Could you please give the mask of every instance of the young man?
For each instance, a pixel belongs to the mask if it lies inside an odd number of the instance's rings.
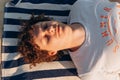
[[[77,0],[72,7],[69,17],[68,22],[69,25],[64,24],[56,21],[50,21],[38,22],[35,24],[33,24],[29,30],[23,35],[22,36],[23,40],[22,45],[20,43],[20,46],[22,46],[19,50],[23,55],[27,61],[33,64],[34,65],[37,63],[44,61],[48,61],[56,59],[55,55],[57,55],[57,51],[66,49],[68,50],[73,61],[77,69],[78,75],[83,80],[120,80],[120,75],[119,77],[120,71],[120,21],[120,4],[117,2],[111,2],[108,0]],[[26,39],[25,34],[30,36]],[[23,53],[22,51],[23,47],[24,47]],[[30,25],[26,25],[28,26],[32,25],[30,23]],[[59,43],[59,45],[55,45]],[[31,46],[32,48],[28,47]],[[29,45],[26,44],[29,43]],[[26,31],[25,29],[24,32]],[[24,46],[27,45],[26,47]]]

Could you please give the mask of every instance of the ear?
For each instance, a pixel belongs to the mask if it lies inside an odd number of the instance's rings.
[[[49,56],[53,56],[53,55],[57,54],[57,51],[50,51],[48,52]]]

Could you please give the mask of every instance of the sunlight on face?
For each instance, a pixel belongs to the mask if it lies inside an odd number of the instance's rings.
[[[34,26],[36,26],[39,28],[35,30],[35,40],[34,40],[36,44],[41,48],[39,49],[50,51],[56,51],[61,50],[65,48],[65,44],[67,44],[67,42],[70,38],[70,36],[69,36],[71,32],[71,28],[68,26],[62,23],[55,21],[47,21],[43,22],[40,22],[35,24]]]

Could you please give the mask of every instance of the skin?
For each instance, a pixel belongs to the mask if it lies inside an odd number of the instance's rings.
[[[37,27],[35,31],[34,41],[36,45],[37,44],[39,46],[41,50],[45,50],[49,51],[49,55],[54,55],[58,52],[56,51],[67,49],[71,49],[69,50],[73,51],[77,49],[81,46],[85,39],[85,31],[81,24],[77,23],[74,23],[70,25],[67,25],[60,22],[54,21],[47,21],[43,22],[39,22],[32,26],[37,26]]]
[[[78,23],[74,23],[70,25],[66,25],[62,23],[55,21],[47,21],[43,22],[39,22],[36,24],[32,26],[38,26],[38,27],[35,31],[34,40],[35,44],[37,44],[39,46],[41,50],[45,50],[49,51],[49,55],[52,56],[50,55],[54,55],[58,52],[57,51],[61,50],[68,49],[72,51],[74,51],[78,49],[83,43],[85,40],[85,31],[82,25]],[[112,2],[119,2],[120,4],[120,0],[109,0]]]

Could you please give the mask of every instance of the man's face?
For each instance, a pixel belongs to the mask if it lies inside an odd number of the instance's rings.
[[[67,41],[68,43],[70,39],[71,29],[69,26],[59,22],[55,21],[46,21],[44,22],[39,22],[34,25],[33,24],[33,28],[34,26],[38,27],[35,29],[35,35],[34,40],[35,44],[37,44],[40,48],[42,50],[52,51],[56,51],[64,49],[66,47]]]

